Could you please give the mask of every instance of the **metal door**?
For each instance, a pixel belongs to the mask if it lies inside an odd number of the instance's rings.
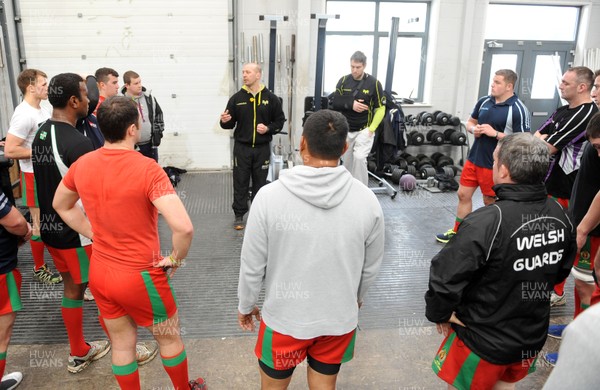
[[[480,97],[489,94],[491,81],[496,70],[506,68],[514,70],[519,76],[515,90],[517,94],[531,113],[531,128],[532,132],[536,131],[559,106],[566,103],[561,101],[558,88],[563,73],[572,63],[575,46],[572,42],[511,41],[510,41],[493,40],[485,43],[480,88]]]

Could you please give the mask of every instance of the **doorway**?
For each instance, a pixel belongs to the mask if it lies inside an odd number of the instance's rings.
[[[490,40],[485,43],[479,95],[484,96],[489,94],[491,82],[495,71],[499,69],[510,69],[515,71],[519,77],[515,88],[515,92],[529,110],[531,115],[531,131],[535,132],[557,108],[565,103],[561,101],[558,89],[562,75],[568,67],[572,66],[575,43],[571,42],[516,41]]]

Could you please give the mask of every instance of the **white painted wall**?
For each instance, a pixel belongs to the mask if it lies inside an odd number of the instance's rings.
[[[153,93],[165,113],[166,133],[159,150],[160,164],[188,168],[214,169],[230,166],[230,132],[220,129],[218,122],[220,112],[225,105],[229,94],[230,76],[228,72],[228,2],[216,0],[191,1],[173,0],[168,2],[156,0],[51,1],[21,0],[26,52],[29,67],[42,69],[50,76],[64,72],[93,74],[97,68],[104,66],[113,68],[119,72],[122,86],[122,73],[133,69],[141,75],[143,85]]]
[[[230,131],[221,130],[217,121],[230,95],[241,86],[234,81],[230,61],[229,2],[221,0],[185,1],[131,0],[45,1],[21,0],[28,66],[41,68],[51,76],[64,71],[92,73],[100,66],[114,67],[120,74],[131,68],[141,74],[143,83],[152,90],[165,112],[166,134],[159,151],[161,164],[193,169],[213,169],[231,166]],[[443,110],[467,119],[478,95],[488,0],[433,0],[425,92],[426,104],[404,107],[407,114],[428,110]],[[237,14],[238,34],[243,31],[248,45],[253,35],[263,34],[265,68],[263,79],[266,85],[268,78],[269,23],[258,19],[261,14],[287,15],[290,19],[277,25],[282,38],[282,63],[276,67],[276,93],[283,98],[285,114],[288,118],[288,77],[285,65],[285,46],[290,44],[291,34],[296,34],[296,65],[293,86],[293,127],[296,145],[300,135],[305,96],[314,94],[316,58],[317,22],[310,19],[310,13],[325,13],[326,0],[283,0],[275,2],[267,0],[238,0]],[[600,24],[592,22],[600,19],[600,0],[571,1],[551,0],[527,0],[529,4],[580,5],[584,9],[575,60],[577,65],[586,49],[600,46]],[[510,26],[510,21],[489,21]],[[234,55],[242,61],[238,47]]]

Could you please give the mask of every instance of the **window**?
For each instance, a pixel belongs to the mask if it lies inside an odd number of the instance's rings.
[[[392,89],[400,97],[409,97],[418,102],[422,102],[425,70],[425,54],[427,50],[427,36],[429,25],[430,2],[382,0],[362,1],[347,1],[327,0],[327,14],[340,14],[340,19],[328,19],[325,49],[324,83],[323,90],[327,93],[333,92],[340,77],[350,73],[350,57],[357,50],[364,52],[367,57],[366,72],[376,77],[385,86],[390,46],[390,31],[393,17],[399,17],[399,29],[396,50]]]
[[[488,8],[488,21],[485,35],[486,39],[523,40],[548,41],[575,41],[576,37],[580,11],[579,7],[563,6],[515,5],[505,4],[490,4]],[[500,20],[510,20],[510,26],[517,26],[520,28],[508,28],[506,23],[496,22]],[[544,26],[551,26],[551,28],[540,28]]]

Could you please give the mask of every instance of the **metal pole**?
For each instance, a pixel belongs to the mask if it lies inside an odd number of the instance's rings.
[[[392,17],[392,24],[390,32],[390,44],[388,61],[385,87],[384,90],[391,94],[392,89],[392,85],[394,73],[394,68],[396,56],[397,42],[399,26],[399,17]]]
[[[321,109],[321,98],[323,87],[323,70],[324,66],[325,44],[326,23],[328,19],[333,18],[339,19],[339,15],[322,15],[312,14],[310,19],[318,19],[317,52],[315,84],[314,102],[315,112]]]

